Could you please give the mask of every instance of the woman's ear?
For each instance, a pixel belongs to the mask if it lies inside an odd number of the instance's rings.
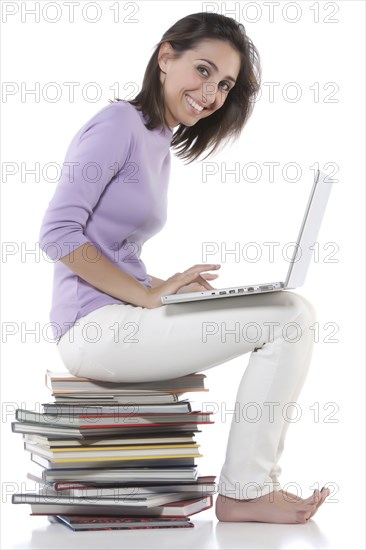
[[[169,42],[165,42],[160,46],[158,56],[158,63],[160,68],[163,73],[166,73],[167,68],[167,64],[173,51],[173,49],[170,43]]]

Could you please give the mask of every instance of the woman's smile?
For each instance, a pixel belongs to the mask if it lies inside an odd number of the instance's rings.
[[[189,109],[193,114],[198,115],[206,108],[204,107],[187,94],[186,95],[185,97],[187,102],[189,106]]]

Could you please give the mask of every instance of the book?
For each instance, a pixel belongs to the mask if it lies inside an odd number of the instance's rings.
[[[110,461],[105,459],[85,461],[77,460],[60,462],[56,462],[37,455],[31,452],[31,461],[36,463],[47,469],[60,469],[83,468],[105,468],[109,467],[120,468],[122,467],[127,468],[137,468],[145,466],[148,462],[148,467],[181,466],[194,466],[195,464],[194,459],[203,455],[192,455],[170,458],[172,457],[147,457],[136,459],[127,458]]]
[[[137,512],[142,509],[154,507],[173,502],[175,503],[181,500],[187,500],[197,495],[189,493],[154,493],[134,495],[121,495],[118,497],[76,497],[72,495],[58,494],[54,494],[47,491],[36,493],[16,493],[12,495],[12,504],[44,504],[50,506],[50,512],[53,516],[52,507],[55,505],[72,505],[89,507],[89,513],[93,514],[93,506],[111,506],[118,507],[120,514],[125,514],[125,508],[136,508]]]
[[[139,518],[109,517],[66,516],[49,516],[49,520],[53,523],[58,522],[68,527],[73,531],[85,531],[108,530],[133,529],[162,528],[192,528],[194,525],[189,518],[149,518],[143,517]]]
[[[199,411],[170,415],[159,413],[152,413],[141,416],[133,414],[80,414],[73,416],[58,414],[50,414],[40,413],[24,409],[17,409],[15,415],[16,420],[20,422],[39,423],[53,426],[72,427],[77,427],[81,429],[105,428],[122,427],[131,427],[143,425],[155,426],[161,424],[185,424],[189,423],[204,424],[214,423],[210,418],[211,412],[205,412]]]
[[[156,390],[172,393],[177,393],[197,391],[207,391],[204,386],[205,374],[192,374],[177,378],[166,380],[135,383],[123,383],[109,382],[74,376],[67,372],[55,372],[48,370],[46,372],[46,385],[54,394],[78,392],[111,393],[115,395],[132,391],[146,395],[150,391],[156,392]]]
[[[135,402],[132,398],[129,402],[116,404],[100,404],[94,402],[88,404],[82,403],[68,404],[70,403],[42,403],[44,414],[67,415],[91,415],[112,414],[114,415],[132,413],[137,415],[147,413],[161,413],[165,414],[180,413],[186,413],[191,412],[191,404],[187,401],[183,401],[174,403],[156,404],[143,404]]]
[[[56,436],[61,438],[66,437],[70,437],[87,440],[92,437],[110,437],[114,435],[124,436],[129,435],[161,433],[165,432],[170,434],[180,432],[199,432],[197,424],[180,424],[174,425],[170,424],[162,425],[140,425],[132,427],[124,426],[105,427],[95,426],[92,430],[82,427],[77,427],[53,425],[47,423],[43,424],[39,422],[33,423],[24,421],[20,422],[12,422],[11,426],[13,433],[34,434]]]
[[[73,439],[75,438],[53,438],[55,437],[36,434],[23,434],[23,441],[29,443],[37,443],[46,448],[53,449],[61,447],[67,447],[71,448],[88,446],[90,449],[96,446],[111,445],[127,445],[182,444],[184,443],[191,444],[197,443],[194,439],[194,433],[187,432],[181,435],[169,434],[144,435],[138,436],[116,436],[101,438]]]
[[[87,461],[104,461],[121,460],[125,458],[131,459],[147,459],[157,457],[176,457],[189,456],[197,457],[201,456],[197,450],[200,444],[182,445],[162,445],[116,446],[82,447],[71,449],[65,448],[47,449],[38,444],[25,443],[25,449],[28,451],[58,463],[58,462]]]
[[[66,493],[74,497],[82,497],[86,498],[101,497],[119,498],[130,495],[152,494],[169,492],[180,493],[184,494],[186,498],[187,493],[191,494],[196,497],[212,495],[216,494],[217,490],[215,483],[209,484],[200,484],[169,485],[146,486],[136,487],[108,487],[86,488],[79,488],[71,489]],[[56,494],[64,493],[64,491],[57,490]],[[52,489],[46,488],[50,491]]]
[[[28,473],[27,478],[37,483],[39,491],[46,491],[57,494],[65,494],[78,497],[106,497],[137,494],[175,492],[180,493],[195,493],[199,496],[217,493],[217,487],[215,481],[215,476],[199,478],[194,482],[175,484],[165,482],[158,485],[145,484],[131,485],[110,484],[93,485],[74,482],[58,482],[48,483],[44,482],[42,478],[32,473]]]
[[[69,437],[81,439],[86,438],[82,431],[78,428],[54,426],[43,424],[37,423],[37,424],[25,422],[11,422],[11,428],[13,433],[48,435],[61,438],[64,437]]]
[[[127,506],[123,507],[123,513],[120,506],[79,505],[67,504],[47,504],[35,503],[31,504],[32,515],[76,515],[104,517],[109,516],[137,517],[141,516],[146,517],[161,517],[186,518],[190,516],[212,507],[213,499],[212,495],[204,497],[168,503],[166,504],[149,508],[140,508]]]
[[[65,394],[61,393],[51,394],[54,399],[56,404],[73,404],[78,403],[83,404],[87,404],[91,402],[96,402],[101,405],[106,404],[106,405],[130,403],[131,402],[145,404],[162,404],[179,402],[180,393],[171,393],[159,391],[154,392],[150,391],[143,393],[142,392],[138,393],[129,391],[124,394],[114,395],[111,393],[81,393],[79,394],[74,392],[69,394]]]
[[[196,466],[180,467],[182,466],[176,466],[166,467],[118,468],[74,468],[44,469],[42,472],[42,477],[44,481],[49,482],[74,481],[86,483],[102,483],[119,483],[126,482],[130,483],[149,482],[153,482],[160,483],[169,481],[176,482],[193,481],[197,479],[198,475]]]

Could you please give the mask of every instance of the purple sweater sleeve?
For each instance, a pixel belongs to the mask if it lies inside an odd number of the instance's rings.
[[[43,219],[39,237],[40,248],[54,261],[58,260],[90,240],[84,234],[87,221],[93,211],[105,189],[114,177],[123,167],[128,160],[133,134],[129,131],[124,131],[129,118],[130,110],[118,110],[109,105],[100,111],[78,131],[71,142],[67,151],[59,182]]]

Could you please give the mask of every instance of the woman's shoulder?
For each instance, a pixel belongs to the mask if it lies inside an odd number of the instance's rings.
[[[92,115],[79,129],[75,137],[79,138],[81,141],[91,135],[103,135],[106,140],[120,140],[136,141],[140,134],[142,122],[141,115],[134,106],[126,101],[115,101],[101,108]]]
[[[116,114],[116,116],[120,115],[121,116],[127,116],[137,118],[139,119],[140,113],[136,107],[126,100],[116,100],[111,102],[103,108],[102,107],[101,111],[108,111]]]
[[[135,107],[128,102],[123,100],[119,100],[110,103],[97,111],[86,124],[94,123],[105,120],[115,124],[116,127],[127,128],[129,127],[133,128],[141,122],[141,118],[140,114]]]

